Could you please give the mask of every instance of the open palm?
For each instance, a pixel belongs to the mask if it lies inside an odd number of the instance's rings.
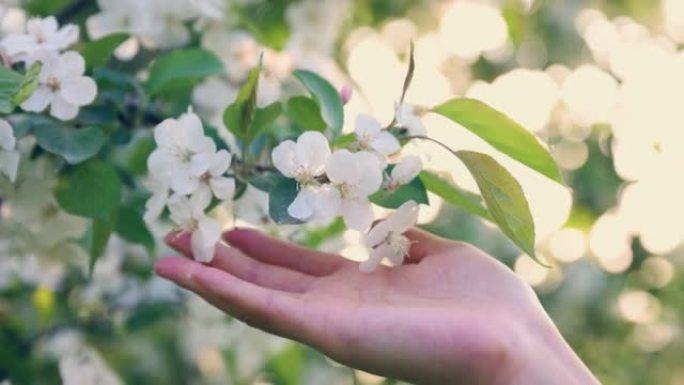
[[[310,345],[343,364],[378,374],[421,384],[542,384],[552,378],[535,369],[542,359],[533,358],[538,354],[556,357],[545,365],[555,369],[556,375],[565,375],[569,384],[586,384],[589,377],[578,375],[556,361],[569,361],[576,366],[581,364],[565,345],[528,286],[522,283],[502,264],[471,246],[438,238],[419,230],[411,230],[406,235],[413,241],[406,264],[393,268],[382,267],[371,273],[361,273],[356,263],[336,255],[307,249],[272,238],[252,230],[233,230],[223,235],[229,245],[219,244],[212,264],[204,265],[182,257],[163,258],[156,267],[158,273],[197,293],[214,305],[255,327]],[[190,235],[170,234],[166,241],[183,255],[190,256]]]

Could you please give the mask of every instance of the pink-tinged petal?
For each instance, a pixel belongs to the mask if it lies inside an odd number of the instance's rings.
[[[59,93],[62,98],[73,105],[80,106],[88,105],[94,101],[97,94],[97,86],[94,80],[88,77],[81,76],[69,79],[68,81],[63,83]]]
[[[420,158],[416,156],[406,156],[392,169],[391,174],[392,181],[403,185],[407,184],[417,177],[422,170],[423,166],[422,162]]]
[[[45,86],[39,86],[29,98],[21,104],[21,108],[26,111],[35,112],[39,112],[44,111],[51,102],[53,97],[53,94],[49,88]]]
[[[273,149],[271,156],[273,165],[285,176],[289,178],[294,178],[297,168],[295,163],[296,151],[296,143],[290,139],[281,143]]]
[[[0,150],[0,173],[5,174],[9,178],[10,182],[14,182],[16,178],[17,173],[20,159],[20,153],[17,151],[8,151]]]
[[[70,120],[76,117],[79,110],[78,106],[72,104],[65,100],[58,94],[54,94],[52,100],[50,112],[51,116],[64,121]]]
[[[209,183],[212,191],[214,195],[218,199],[223,200],[227,200],[232,198],[235,192],[235,180],[231,178],[223,177],[215,177],[210,179]]]
[[[209,171],[212,176],[218,176],[222,175],[227,172],[230,167],[232,161],[232,157],[230,153],[226,150],[219,150],[212,158],[211,165]]]
[[[350,229],[366,232],[370,227],[373,221],[373,211],[370,202],[366,199],[347,199],[342,202],[341,210],[345,224]]]
[[[361,179],[361,175],[364,171],[358,161],[354,154],[345,149],[334,151],[334,153],[328,159],[325,170],[327,175],[330,180],[336,183],[356,184]]]
[[[15,149],[16,145],[16,139],[13,132],[13,129],[9,123],[4,119],[0,119],[0,148],[9,151]]]
[[[85,60],[80,54],[74,51],[68,51],[58,57],[55,67],[53,75],[59,79],[66,82],[69,79],[75,77],[81,77],[85,71]]]
[[[327,138],[319,132],[315,131],[308,131],[299,136],[296,147],[296,163],[300,166],[305,167],[309,172],[311,174],[315,176],[319,175],[323,172],[326,162],[330,156],[331,152]]]
[[[377,134],[370,143],[370,147],[376,151],[386,156],[395,153],[399,150],[401,146],[399,140],[395,136],[390,133],[386,131],[382,131]]]

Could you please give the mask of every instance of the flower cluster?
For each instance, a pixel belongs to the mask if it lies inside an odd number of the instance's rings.
[[[33,112],[42,112],[50,105],[50,114],[54,117],[61,120],[70,120],[76,117],[80,108],[93,102],[97,94],[97,87],[94,80],[84,75],[85,71],[85,62],[82,56],[74,51],[65,51],[78,40],[79,30],[77,26],[69,24],[60,28],[55,17],[51,16],[43,19],[38,18],[32,19],[27,22],[25,33],[17,33],[6,36],[0,43],[0,51],[13,63],[23,63],[27,66],[35,62],[40,62],[42,66],[39,76],[39,82],[38,86],[31,96],[20,105],[23,110]]]
[[[352,146],[332,151],[326,137],[318,131],[305,131],[296,141],[286,140],[272,150],[272,163],[285,177],[293,179],[298,183],[299,192],[287,210],[289,215],[297,220],[326,222],[341,215],[348,228],[367,233],[375,219],[370,197],[384,187],[391,192],[411,182],[422,171],[422,163],[419,157],[407,156],[391,167],[389,173],[385,172],[389,159],[395,159],[401,148],[400,140],[371,116],[363,114],[357,117],[354,135],[356,140]],[[397,239],[392,238],[390,246],[378,247],[378,243],[372,242],[368,245],[373,249],[371,261],[363,266],[367,269],[377,267],[385,256],[392,261],[400,260],[408,249],[397,245]],[[400,126],[416,134],[421,134],[422,122],[408,107],[397,108],[397,122],[407,122],[409,127]],[[380,228],[391,228],[393,232],[403,232],[415,223],[416,215],[406,229],[395,226],[391,216]],[[418,205],[410,200],[402,209],[417,213]],[[369,234],[377,239],[379,230],[377,225]]]
[[[166,206],[169,210],[171,219],[178,229],[192,233],[192,249],[197,260],[207,262],[213,258],[215,244],[219,241],[221,226],[219,222],[207,216],[204,211],[210,206],[213,198],[224,201],[232,198],[235,190],[235,180],[224,175],[231,166],[232,156],[227,150],[218,150],[214,141],[210,137],[205,136],[202,123],[197,115],[190,111],[177,119],[168,119],[159,124],[154,131],[154,137],[158,147],[148,158],[148,166],[153,194],[146,204],[145,220],[151,222],[160,216]]]

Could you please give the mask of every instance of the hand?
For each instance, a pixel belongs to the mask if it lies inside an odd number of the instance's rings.
[[[307,249],[272,238],[252,230],[232,230],[223,235],[231,246],[219,244],[212,264],[204,265],[186,258],[172,257],[161,259],[156,266],[157,273],[200,295],[215,306],[257,328],[310,345],[343,364],[381,375],[415,383],[446,385],[466,384],[499,385],[594,384],[598,383],[562,338],[540,305],[532,290],[498,261],[469,245],[441,239],[419,230],[411,230],[406,235],[413,241],[406,264],[393,268],[381,267],[373,273],[361,273],[356,263],[336,255]],[[168,235],[167,242],[185,256],[191,256],[190,235],[183,233]]]

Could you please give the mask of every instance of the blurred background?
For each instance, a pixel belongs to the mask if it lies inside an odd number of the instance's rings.
[[[519,178],[531,205],[537,229],[537,249],[552,268],[542,267],[520,253],[493,227],[431,196],[432,205],[421,212],[421,225],[440,235],[473,243],[502,260],[534,288],[564,336],[604,384],[647,384],[684,385],[684,247],[684,182],[679,181],[684,160],[684,10],[684,0],[364,0],[232,1],[208,1],[221,12],[203,26],[189,25],[190,39],[221,57],[233,79],[208,79],[193,90],[191,101],[204,118],[220,126],[220,114],[234,94],[242,73],[264,50],[267,79],[259,93],[264,104],[288,92],[279,80],[293,68],[315,69],[338,86],[352,86],[355,93],[346,108],[348,131],[357,112],[370,112],[382,120],[390,121],[407,66],[407,51],[414,42],[417,71],[406,101],[419,106],[432,106],[456,96],[476,97],[503,111],[537,135],[547,145],[563,171],[568,188],[559,186],[501,156],[495,155]],[[0,380],[11,379],[13,384],[60,384],[60,368],[79,368],[80,362],[64,362],[65,352],[86,346],[90,354],[88,370],[99,373],[99,384],[391,384],[395,382],[339,366],[309,348],[263,334],[229,318],[193,296],[153,276],[152,260],[142,248],[114,239],[89,280],[80,267],[43,253],[12,253],[3,247],[3,231],[0,225]],[[235,204],[236,224],[257,226],[310,246],[336,251],[356,260],[364,257],[355,235],[334,224],[327,228],[277,229],[264,218],[263,198],[255,191]],[[39,14],[69,14],[84,27],[91,16],[106,12],[110,1],[0,1],[1,33],[9,33],[26,18],[25,10]],[[423,118],[429,134],[453,147],[494,152],[475,136],[440,117],[428,114]],[[447,173],[462,187],[474,190],[473,180],[446,154],[427,146],[407,149],[424,157],[427,167]],[[116,53],[123,67],[149,47],[168,48],[149,36],[132,37]],[[47,237],[58,226],[53,222],[32,230]],[[95,22],[83,29],[91,36],[99,34]],[[219,213],[232,226],[231,214]],[[167,253],[160,244],[156,254]]]

